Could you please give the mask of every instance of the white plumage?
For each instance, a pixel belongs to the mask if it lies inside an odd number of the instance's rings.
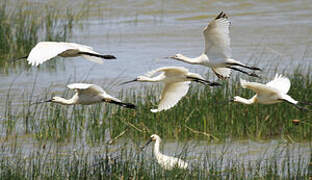
[[[88,60],[91,61],[98,63],[103,63],[103,59],[115,59],[115,57],[111,55],[103,55],[93,51],[93,48],[88,46],[83,45],[74,43],[60,42],[39,42],[30,52],[28,56],[26,56],[28,63],[32,65],[37,66],[43,63],[48,60],[57,56],[66,57],[71,57],[82,56]]]
[[[188,91],[190,82],[193,81],[201,83],[212,86],[216,86],[221,84],[214,82],[210,82],[204,79],[201,75],[194,73],[190,73],[187,68],[181,67],[176,67],[165,67],[159,68],[150,72],[146,73],[145,76],[138,76],[135,80],[129,81],[122,83],[123,84],[136,81],[145,82],[164,82],[164,87],[160,97],[160,101],[157,109],[151,109],[151,112],[157,112],[170,109],[178,103],[181,98],[185,96]],[[155,77],[154,75],[158,73],[161,73]]]
[[[39,102],[37,103],[48,102],[53,102],[65,105],[69,105],[78,104],[87,105],[104,102],[116,104],[127,108],[135,108],[135,105],[128,103],[124,103],[122,102],[118,99],[108,94],[99,86],[94,84],[80,83],[72,83],[74,84],[70,84],[67,86],[68,88],[76,91],[76,92],[71,99],[65,99],[61,97],[56,96],[54,97],[50,100]]]
[[[169,156],[162,154],[159,150],[161,139],[158,135],[154,134],[152,135],[151,135],[150,139],[142,148],[142,149],[150,143],[150,142],[155,141],[154,150],[154,154],[159,165],[163,168],[167,170],[172,170],[170,169],[176,168],[187,169],[188,167],[188,163],[178,158]]]
[[[230,38],[229,31],[230,23],[225,13],[221,12],[218,16],[207,25],[204,30],[203,33],[205,40],[205,49],[203,53],[199,56],[194,58],[190,58],[185,56],[181,54],[177,54],[169,58],[171,58],[188,63],[192,64],[196,64],[210,67],[217,76],[222,79],[226,79],[230,77],[232,70],[238,71],[254,77],[260,77],[254,73],[249,73],[238,68],[234,66],[237,66],[247,68],[253,70],[261,70],[256,67],[250,67],[240,62],[233,59],[232,58],[230,43]]]
[[[299,102],[295,100],[287,94],[290,88],[290,81],[288,78],[281,75],[276,74],[274,79],[271,81],[265,84],[254,82],[249,82],[245,80],[241,79],[240,81],[243,88],[247,88],[253,90],[257,94],[250,99],[246,99],[238,96],[235,96],[233,101],[235,102],[239,102],[245,104],[251,104],[255,103],[266,104],[272,104],[280,102],[287,102],[294,105],[299,108],[302,108],[297,105]]]

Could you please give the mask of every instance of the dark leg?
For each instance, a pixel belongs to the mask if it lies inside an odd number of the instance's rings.
[[[235,67],[228,66],[227,68],[229,68],[233,70],[238,71],[242,73],[247,74],[247,75],[259,78],[261,78],[261,77],[254,73],[249,73],[240,69],[239,69]]]
[[[197,78],[193,77],[186,77],[189,79],[195,82],[201,83],[205,85],[214,86],[221,86],[221,84],[216,82],[211,82],[207,80]]]
[[[104,102],[106,102],[114,104],[119,105],[123,107],[132,109],[136,109],[136,106],[133,104],[129,103],[125,103],[111,100],[104,100]]]
[[[296,104],[294,104],[288,101],[283,99],[278,99],[280,100],[287,103],[292,105],[296,107],[298,109],[302,111],[311,111],[311,110],[302,106],[300,106]],[[297,103],[300,104],[300,102]]]
[[[105,59],[116,59],[116,57],[112,55],[107,55],[95,54],[87,52],[80,52],[77,54],[80,54],[92,56],[99,57]]]
[[[226,63],[227,65],[232,66],[237,66],[245,68],[252,70],[256,70],[261,71],[263,70],[257,67],[251,66],[252,67],[248,66],[247,66],[235,63]]]

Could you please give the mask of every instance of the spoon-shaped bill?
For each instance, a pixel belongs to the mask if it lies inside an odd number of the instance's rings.
[[[129,84],[127,83],[136,82],[137,81],[137,77],[136,79],[124,82],[120,83],[120,85]]]
[[[141,151],[142,150],[152,142],[153,140],[154,139],[150,138],[145,145],[141,147]]]
[[[44,103],[48,102],[52,102],[52,99],[48,100],[46,100],[32,103],[31,105],[36,104]]]

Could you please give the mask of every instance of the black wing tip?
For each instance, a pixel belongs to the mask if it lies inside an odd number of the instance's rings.
[[[228,17],[222,10],[216,18],[215,17],[216,20],[219,19],[223,18],[228,19]]]

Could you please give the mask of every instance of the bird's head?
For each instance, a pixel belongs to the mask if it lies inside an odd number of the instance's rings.
[[[64,98],[56,96],[54,96],[54,98],[53,96],[51,100],[47,100],[50,102],[61,103],[64,99]]]
[[[170,56],[169,58],[177,60],[183,60],[185,56],[181,54],[177,54],[173,56]]]
[[[144,76],[136,76],[138,77],[132,80],[121,83],[119,84],[121,85],[130,83],[138,81],[143,82],[145,82],[149,80],[149,78]]]
[[[151,140],[154,141],[159,140],[160,141],[161,140],[159,136],[155,134],[154,134],[150,136]]]
[[[141,151],[142,150],[147,146],[153,141],[159,141],[160,143],[161,140],[159,136],[155,134],[154,134],[150,136],[150,138],[145,145],[141,147]]]
[[[230,102],[239,102],[239,101],[241,97],[237,96],[236,96],[232,98],[231,97]]]

